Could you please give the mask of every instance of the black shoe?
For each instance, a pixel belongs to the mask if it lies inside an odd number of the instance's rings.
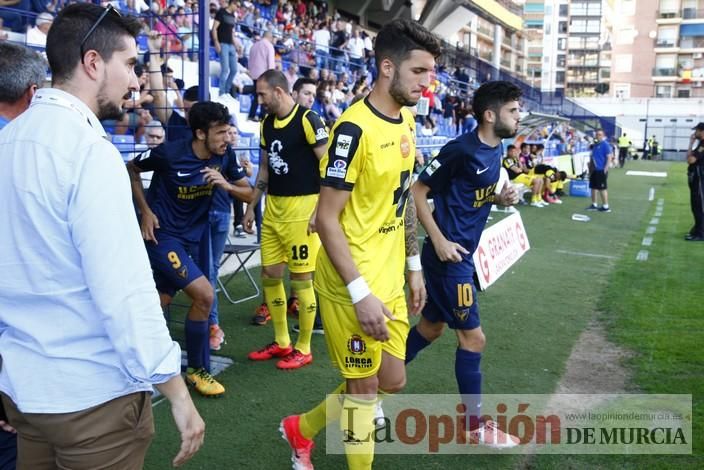
[[[704,241],[704,236],[693,236],[689,237],[685,237],[685,240],[688,241]]]

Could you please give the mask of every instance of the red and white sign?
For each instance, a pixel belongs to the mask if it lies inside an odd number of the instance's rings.
[[[481,290],[484,290],[493,283],[530,249],[528,238],[523,225],[520,213],[516,212],[484,230],[477,248],[473,256],[475,267],[479,281]]]

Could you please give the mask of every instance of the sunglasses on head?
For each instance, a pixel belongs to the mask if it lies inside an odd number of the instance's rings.
[[[109,13],[115,16],[115,18],[121,18],[122,16],[119,11],[114,8],[112,4],[108,4],[108,5],[84,36],[80,44],[81,63],[84,63],[85,47],[86,42]]]

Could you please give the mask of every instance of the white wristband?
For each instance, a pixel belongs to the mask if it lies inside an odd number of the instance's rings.
[[[350,295],[352,303],[355,304],[359,302],[369,295],[371,291],[364,278],[361,276],[352,281],[346,286]]]
[[[422,271],[422,268],[421,264],[420,255],[414,255],[406,258],[407,269],[410,271]]]

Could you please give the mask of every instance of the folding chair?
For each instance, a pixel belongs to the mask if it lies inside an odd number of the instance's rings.
[[[256,298],[260,296],[260,288],[248,269],[246,264],[249,260],[256,252],[261,247],[257,244],[251,244],[241,245],[227,243],[225,247],[220,265],[221,268],[233,255],[238,262],[238,265],[234,271],[225,277],[224,281],[220,278],[217,280],[219,289],[230,303],[236,304]],[[228,291],[226,286],[240,271],[244,272],[251,286],[254,290],[254,293],[240,298],[233,298],[233,294]]]

